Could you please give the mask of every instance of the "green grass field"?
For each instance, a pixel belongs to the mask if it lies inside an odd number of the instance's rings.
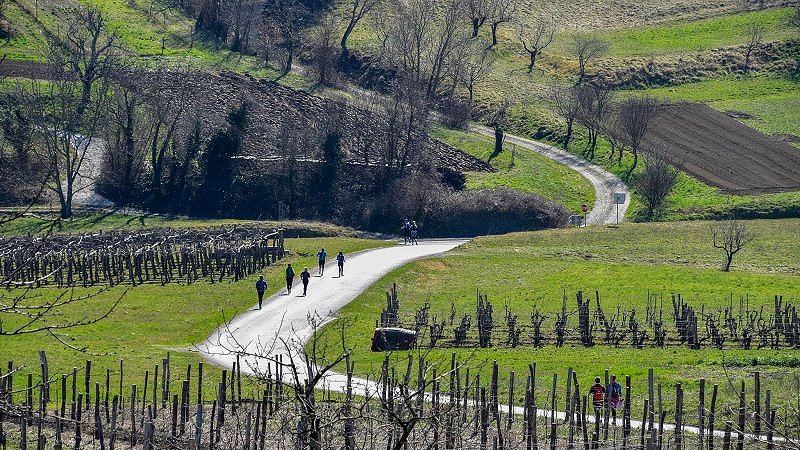
[[[503,152],[495,158],[490,159],[494,149],[494,140],[478,134],[440,128],[431,131],[431,136],[482,160],[490,163],[498,171],[491,173],[471,173],[467,175],[467,189],[493,188],[501,186],[520,191],[535,193],[561,204],[573,211],[579,211],[581,203],[594,204],[594,191],[590,183],[575,171],[546,157],[525,148],[506,143]]]
[[[71,372],[72,367],[82,368],[86,359],[91,359],[96,374],[104,374],[106,367],[118,374],[119,359],[125,360],[126,388],[133,384],[142,385],[145,370],[152,370],[170,352],[172,361],[178,373],[184,372],[187,364],[195,365],[202,360],[193,350],[193,346],[200,343],[217,327],[237,314],[256,305],[257,299],[253,285],[258,276],[251,276],[239,282],[224,281],[213,285],[205,281],[187,284],[146,284],[133,287],[126,285],[117,286],[64,311],[65,315],[56,320],[92,316],[108,309],[121,295],[121,301],[107,318],[96,324],[68,330],[58,334],[71,346],[86,349],[89,353],[85,354],[66,347],[53,338],[43,333],[9,337],[0,336],[4,364],[8,360],[37,374],[39,370],[38,351],[43,349],[47,352],[51,373]],[[287,239],[285,243],[292,256],[263,271],[269,285],[268,294],[276,293],[284,286],[283,273],[286,261],[298,267],[313,266],[316,252],[321,247],[348,253],[392,244],[388,242],[348,237],[315,238]],[[36,296],[50,297],[61,294],[62,290],[48,288],[30,291],[31,302],[36,302]],[[219,369],[206,370],[207,389],[212,389],[219,380]],[[4,330],[12,329],[16,320],[0,314]],[[96,289],[74,289],[76,295],[100,291]],[[2,293],[7,298],[20,292],[13,290]],[[310,257],[300,257],[297,253],[309,253]]]
[[[504,305],[509,305],[525,324],[532,304],[552,316],[559,309],[565,291],[571,311],[575,309],[575,291],[582,290],[592,297],[598,289],[605,311],[614,311],[618,307],[644,309],[647,292],[666,296],[678,292],[692,305],[705,304],[706,311],[726,305],[732,296],[749,295],[750,305],[770,305],[776,293],[795,303],[800,297],[796,237],[800,231],[800,220],[751,221],[760,238],[738,255],[731,273],[720,271],[721,255],[710,244],[708,222],[685,222],[650,224],[625,224],[618,228],[565,229],[479,238],[443,256],[414,263],[391,273],[338,313],[340,320],[348,325],[347,343],[353,350],[357,371],[363,375],[376,370],[385,355],[369,351],[371,333],[386,301],[383,292],[394,282],[398,284],[401,313],[410,314],[429,301],[432,314],[449,317],[450,301],[456,304],[457,317],[464,313],[474,314],[476,289],[488,295],[494,306],[495,321],[502,320]],[[538,387],[543,396],[553,372],[564,378],[568,366],[577,369],[582,386],[589,387],[591,378],[607,369],[619,375],[632,375],[634,386],[634,411],[640,410],[649,367],[655,369],[657,380],[664,385],[667,402],[671,402],[675,383],[683,382],[690,398],[696,398],[699,377],[720,385],[722,404],[731,405],[739,379],[750,380],[751,371],[761,370],[767,386],[785,407],[792,393],[780,387],[798,376],[796,353],[790,350],[718,350],[706,348],[696,351],[680,347],[657,349],[610,348],[601,345],[590,348],[494,348],[459,352],[459,359],[468,359],[470,367],[483,366],[482,373],[488,377],[487,366],[495,359],[501,367],[501,380],[508,380],[508,370],[525,373],[527,364],[536,361],[542,382]],[[435,361],[449,361],[450,349],[432,350],[428,356]],[[396,361],[405,361],[405,351],[391,354]],[[569,327],[576,327],[577,319],[572,316]]]

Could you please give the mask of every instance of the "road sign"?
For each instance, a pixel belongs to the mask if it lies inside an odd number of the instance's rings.
[[[614,193],[613,196],[614,203],[618,205],[620,204],[624,204],[626,199],[626,194],[624,193]]]
[[[589,210],[589,206],[586,204],[582,204],[581,207],[581,209],[583,213],[587,213]]]

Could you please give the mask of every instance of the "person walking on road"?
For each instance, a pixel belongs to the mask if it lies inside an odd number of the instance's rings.
[[[592,403],[595,409],[595,413],[599,413],[603,409],[604,405],[605,397],[605,388],[600,382],[600,377],[596,377],[594,385],[590,387],[589,393],[592,399]]]
[[[616,376],[612,375],[610,378],[609,391],[609,400],[611,412],[614,424],[616,424],[616,411],[621,408],[622,404],[622,386],[616,380]]]
[[[311,275],[310,274],[307,267],[305,267],[300,276],[303,286],[303,296],[306,296],[307,292],[307,290]]]
[[[408,219],[404,219],[404,222],[401,228],[403,235],[404,241],[404,245],[408,244],[410,237],[411,229],[411,225]]]
[[[263,297],[268,285],[262,274],[256,282],[255,285],[257,291],[258,297],[258,309],[260,310],[262,307]]]
[[[319,266],[318,273],[319,276],[322,276],[324,272],[324,269],[327,257],[327,253],[323,247],[320,252],[317,253]]]
[[[291,265],[292,264],[288,264],[286,270],[286,281],[288,294],[291,294],[291,289],[295,275],[295,273]]]
[[[340,251],[336,257],[338,267],[339,271],[339,277],[343,277],[343,271],[344,267],[345,257],[341,251]]]
[[[412,221],[410,226],[411,244],[414,245],[418,245],[417,239],[419,228],[416,222]]]

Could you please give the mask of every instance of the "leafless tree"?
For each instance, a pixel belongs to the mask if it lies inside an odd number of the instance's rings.
[[[556,25],[554,19],[538,18],[532,26],[525,23],[519,25],[518,37],[524,49],[529,54],[528,74],[533,71],[537,58],[541,52],[549,46],[554,40]]]
[[[761,43],[763,41],[765,34],[765,29],[763,25],[759,23],[753,23],[748,27],[747,40],[744,51],[745,59],[744,68],[745,72],[749,72],[751,68],[751,61],[753,53]]]
[[[397,65],[406,80],[412,81],[423,88],[428,98],[434,98],[445,80],[454,73],[453,67],[459,65],[458,57],[465,54],[459,49],[469,44],[468,32],[460,21],[461,5],[460,0],[449,0],[438,9],[434,3],[426,0],[403,0],[395,6],[398,11],[393,15],[394,20],[389,22],[385,40],[386,52],[392,63]]]
[[[660,105],[658,101],[649,97],[635,97],[624,101],[616,107],[616,120],[613,126],[617,127],[618,133],[624,143],[633,155],[634,159],[633,163],[627,172],[624,178],[628,180],[638,164],[639,151],[645,136],[653,125],[660,112]],[[624,146],[620,146],[620,162]]]
[[[346,56],[349,52],[347,45],[347,41],[350,35],[358,24],[364,17],[375,9],[381,2],[381,0],[351,0],[346,28],[341,38],[340,44],[342,55]]]
[[[578,87],[557,87],[552,89],[549,94],[549,98],[551,102],[553,110],[566,121],[566,132],[563,143],[563,148],[568,149],[573,133],[574,124],[580,113],[581,109],[578,97]]]
[[[480,29],[487,19],[490,12],[490,0],[466,0],[465,9],[468,14],[472,28],[471,38],[477,38]]]
[[[328,84],[333,73],[339,55],[336,43],[338,31],[336,22],[331,17],[324,17],[312,32],[311,41],[315,69],[317,73],[317,82],[322,85]]]
[[[609,115],[612,109],[613,93],[610,89],[598,84],[587,84],[577,87],[577,99],[579,107],[578,114],[576,120],[588,130],[588,140],[587,145],[582,154],[590,160],[594,160],[598,136],[605,126]]]
[[[230,47],[231,51],[238,52],[245,52],[249,51],[250,44],[251,28],[259,15],[252,13],[259,3],[254,0],[232,0],[223,4],[223,11],[226,22],[231,24],[232,32]]]
[[[60,216],[65,219],[72,216],[73,200],[76,193],[82,190],[90,189],[95,180],[83,175],[87,160],[98,156],[100,146],[97,139],[101,126],[101,119],[105,114],[106,82],[105,78],[93,83],[96,98],[87,105],[83,105],[84,98],[81,84],[73,82],[71,71],[57,64],[50,64],[49,83],[40,83],[33,81],[21,88],[19,92],[21,100],[28,110],[33,132],[34,144],[49,168],[48,183],[47,187],[57,195],[60,206]]]
[[[508,124],[508,109],[510,105],[508,101],[504,100],[498,105],[494,109],[488,117],[488,123],[494,130],[495,140],[493,153],[489,156],[489,161],[500,155],[503,151],[503,147],[505,136],[505,129]]]
[[[80,102],[78,106],[78,111],[81,115],[91,102],[93,85],[101,78],[108,76],[115,68],[118,61],[116,44],[117,40],[116,34],[108,29],[107,19],[99,8],[94,6],[78,6],[66,8],[61,13],[65,19],[67,26],[59,43],[51,43],[48,54],[49,64],[67,67],[80,82],[82,90]]]
[[[497,37],[497,31],[499,26],[512,20],[516,11],[516,0],[492,0],[490,15],[492,41],[491,46],[495,46],[498,42]]]
[[[586,76],[586,70],[588,63],[607,53],[610,47],[609,43],[601,39],[581,34],[576,36],[573,40],[572,50],[578,61],[578,71],[579,69],[577,84],[582,83]]]
[[[109,194],[111,198],[125,200],[132,198],[141,188],[140,183],[145,175],[145,160],[147,147],[144,134],[144,122],[146,118],[146,107],[144,98],[133,89],[123,84],[114,85],[109,104],[109,122],[107,126],[106,143],[104,150],[102,171],[98,183],[102,188],[104,194]]]
[[[457,67],[464,85],[467,88],[469,101],[472,102],[474,98],[474,91],[476,85],[487,78],[492,73],[494,62],[494,58],[490,51],[482,45],[478,44],[477,45],[465,46],[464,48],[467,53],[463,58],[459,58],[462,62],[462,66]]]
[[[669,164],[666,158],[666,152],[662,149],[653,147],[645,153],[645,167],[643,172],[637,179],[635,184],[637,191],[642,198],[642,202],[646,209],[646,219],[649,220],[653,218],[656,212],[662,208],[667,198],[676,185],[679,172],[676,168]]]
[[[750,228],[746,222],[735,220],[720,222],[711,225],[712,246],[724,251],[726,256],[722,271],[729,271],[734,257],[740,250],[750,243],[757,237],[755,231]]]
[[[286,52],[286,59],[284,65],[284,74],[288,74],[291,71],[296,51],[301,41],[303,31],[305,27],[311,19],[310,11],[301,0],[267,0],[264,4],[264,10],[268,26],[272,33],[274,42]]]

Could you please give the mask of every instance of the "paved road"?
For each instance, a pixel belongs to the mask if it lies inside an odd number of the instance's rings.
[[[344,278],[337,278],[338,273],[333,265],[328,266],[323,277],[312,277],[307,298],[300,296],[303,288],[296,285],[288,296],[285,289],[268,299],[260,311],[256,307],[236,317],[227,325],[221,327],[196,348],[206,359],[222,367],[230,368],[236,360],[237,353],[241,353],[242,371],[247,374],[264,377],[268,363],[282,356],[284,363],[288,362],[290,357],[300,362],[298,349],[302,349],[311,336],[312,330],[308,322],[308,317],[317,316],[324,321],[331,320],[336,312],[389,272],[411,261],[447,252],[467,241],[461,240],[439,240],[435,241],[421,241],[419,246],[395,246],[361,252],[348,257]],[[318,386],[337,392],[346,392],[347,380],[344,374],[329,372]],[[364,395],[376,393],[381,387],[374,381],[354,377],[352,381],[354,393]],[[306,376],[306,369],[301,363],[297,371],[298,382],[302,383]],[[684,427],[684,433],[698,434],[698,429],[693,427]],[[523,407],[514,407],[511,411],[516,415],[524,415]],[[638,429],[643,425],[641,421],[631,420],[631,426]],[[539,409],[538,415],[549,417],[548,409]],[[565,420],[565,413],[560,411],[555,414],[559,420]],[[665,423],[664,428],[667,432],[675,429],[673,425]],[[508,405],[500,405],[501,411],[508,412]],[[722,436],[723,432],[718,430],[714,433]]]
[[[587,218],[587,225],[604,225],[617,223],[617,213],[621,223],[630,204],[630,193],[627,186],[620,178],[600,167],[586,160],[572,154],[564,150],[510,134],[505,134],[505,140],[536,152],[567,166],[575,170],[585,178],[593,185],[595,192],[595,204],[591,208]],[[487,127],[474,124],[470,126],[470,131],[494,138],[494,131]],[[625,193],[625,203],[620,205],[617,212],[617,206],[613,201],[614,192]]]

